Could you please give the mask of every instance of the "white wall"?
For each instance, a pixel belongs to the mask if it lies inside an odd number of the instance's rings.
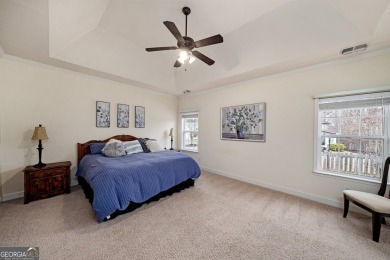
[[[46,163],[70,160],[72,164],[72,176],[75,172],[77,162],[76,143],[95,139],[104,139],[117,134],[129,134],[138,137],[153,137],[158,139],[163,147],[170,147],[169,129],[177,126],[177,97],[138,88],[51,67],[26,61],[24,62],[0,57],[0,121],[1,169],[0,180],[4,199],[9,199],[23,195],[23,170],[27,165],[36,164],[38,160],[37,141],[31,141],[34,127],[40,124],[46,127],[49,140],[42,141],[43,147],[42,161]],[[96,101],[103,101],[110,102],[111,110],[111,128],[96,128]],[[130,128],[117,128],[116,112],[118,103],[130,105]],[[146,110],[146,128],[134,128],[134,105],[144,106]]]
[[[390,52],[387,51],[378,56],[362,59],[353,58],[348,62],[318,66],[245,82],[231,86],[182,97],[179,100],[179,111],[200,110],[199,123],[199,152],[196,156],[202,168],[209,171],[311,199],[336,206],[340,206],[343,189],[347,188],[377,192],[380,185],[367,183],[342,178],[325,176],[313,173],[314,107],[313,95],[381,86],[390,86]],[[220,108],[229,106],[254,103],[266,102],[266,143],[220,140]]]
[[[197,158],[202,168],[214,172],[333,205],[340,205],[342,190],[347,186],[352,189],[356,189],[377,192],[379,185],[320,175],[313,173],[313,151],[314,103],[312,95],[380,86],[390,86],[390,54],[386,53],[375,57],[347,62],[335,65],[319,66],[246,82],[197,94],[180,97],[178,110],[176,97],[158,93],[33,63],[22,62],[0,57],[0,179],[2,194],[7,199],[23,195],[23,170],[25,166],[38,163],[37,142],[30,140],[35,126],[42,123],[46,128],[50,139],[43,142],[43,162],[47,163],[68,160],[72,161],[72,174],[76,172],[76,143],[96,139],[106,138],[118,134],[130,134],[140,137],[156,137],[164,147],[170,147],[169,129],[178,125],[178,111],[199,111],[199,153],[191,155]],[[254,102],[267,102],[266,135],[265,143],[220,140],[220,108],[233,105],[247,104]],[[111,128],[95,128],[95,104],[97,100],[111,102]],[[130,128],[122,129],[116,127],[116,103],[130,104]],[[146,106],[146,129],[134,129],[134,105]]]

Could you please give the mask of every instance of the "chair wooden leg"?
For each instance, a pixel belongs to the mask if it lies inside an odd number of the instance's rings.
[[[378,242],[379,242],[380,233],[381,227],[381,222],[382,218],[381,214],[374,212],[372,214],[372,227],[373,237],[373,241]]]
[[[344,212],[343,216],[345,219],[347,215],[349,210],[349,201],[345,195],[344,196]]]

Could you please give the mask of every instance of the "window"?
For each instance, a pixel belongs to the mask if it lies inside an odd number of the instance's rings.
[[[198,113],[196,112],[192,112],[194,113],[190,113],[182,114],[181,119],[182,117],[182,145],[181,149],[184,150],[189,151],[198,152]]]
[[[318,172],[359,179],[374,181],[380,181],[382,176],[383,166],[385,159],[390,155],[388,142],[389,138],[388,127],[390,120],[390,92],[329,98],[321,98],[317,99],[316,103],[318,114],[317,135],[315,171]]]

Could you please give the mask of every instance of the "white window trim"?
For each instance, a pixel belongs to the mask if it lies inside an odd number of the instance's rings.
[[[200,147],[198,141],[197,147],[197,151],[189,150],[181,148],[183,147],[183,129],[182,120],[182,116],[188,114],[197,114],[198,116],[198,139],[200,139],[199,136],[199,132],[200,126],[199,121],[200,115],[200,111],[198,110],[191,110],[187,111],[183,111],[179,112],[180,131],[180,150],[185,151],[183,152],[194,153],[199,153]]]
[[[390,90],[390,86],[381,86],[379,87],[374,87],[365,89],[355,90],[344,91],[340,92],[336,92],[324,94],[315,95],[311,98],[315,99],[326,98],[340,97],[347,96],[356,95],[369,94],[385,92],[389,92]]]
[[[336,173],[322,171],[314,169],[313,172],[313,173],[317,174],[326,175],[334,177],[341,178],[350,179],[365,182],[376,183],[381,184],[381,180],[369,179],[368,179],[361,177],[348,175],[344,175],[341,173],[336,174]],[[390,185],[389,181],[388,183],[388,187]]]
[[[326,94],[317,95],[313,96],[315,109],[314,110],[314,128],[315,134],[314,134],[313,173],[316,174],[327,175],[332,177],[341,178],[371,183],[381,183],[381,180],[371,179],[366,178],[358,176],[345,175],[341,173],[335,173],[324,171],[319,170],[316,168],[320,163],[320,158],[319,153],[321,145],[321,139],[319,135],[320,123],[318,119],[319,107],[319,99],[339,97],[358,95],[367,94],[371,94],[385,92],[390,92],[390,86],[383,86],[379,87],[375,87],[366,89],[356,90],[349,91],[337,92]],[[390,124],[385,116],[385,127],[384,131],[390,136],[390,126],[387,125]],[[389,138],[384,138],[384,149],[389,150],[390,142]],[[390,186],[390,177],[387,182],[387,186]],[[390,151],[388,155],[390,157]]]

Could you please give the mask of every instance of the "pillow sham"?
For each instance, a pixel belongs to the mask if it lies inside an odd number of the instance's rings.
[[[102,150],[106,144],[107,143],[92,143],[88,146],[90,146],[90,154],[101,154],[102,152]]]
[[[135,141],[129,141],[123,142],[123,143],[125,150],[126,154],[131,154],[143,152],[143,149],[139,141],[137,140],[133,140]]]
[[[110,157],[118,157],[122,156],[126,154],[125,148],[122,142],[118,140],[112,139],[108,142],[107,142],[105,146],[102,150],[102,152],[105,156]]]
[[[159,143],[155,140],[147,140],[145,143],[150,152],[158,152],[163,151],[163,150]]]
[[[149,153],[151,151],[147,148],[146,144],[146,141],[151,139],[147,138],[138,138],[138,140],[142,148],[145,153]]]

